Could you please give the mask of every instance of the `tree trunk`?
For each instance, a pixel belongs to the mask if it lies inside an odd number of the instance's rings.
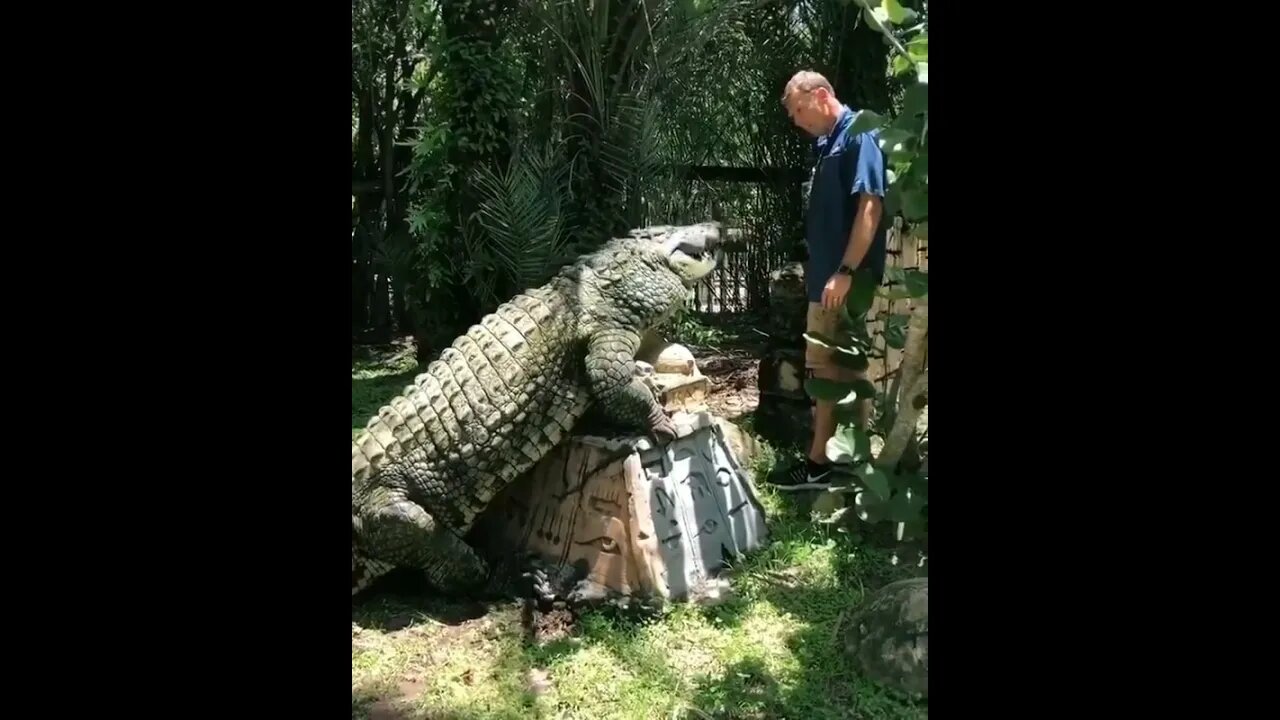
[[[352,278],[351,293],[352,305],[351,328],[353,337],[357,336],[367,327],[369,319],[368,312],[369,287],[368,278],[368,266],[358,255],[352,265]]]
[[[889,400],[896,403],[897,409],[893,424],[882,450],[875,464],[887,472],[894,472],[905,451],[915,436],[915,427],[920,408],[916,407],[917,398],[928,395],[928,373],[925,363],[927,350],[928,308],[927,300],[918,300],[909,318],[901,367],[900,396]]]
[[[385,343],[390,341],[391,337],[390,309],[389,304],[389,278],[387,274],[381,273],[377,277],[374,287],[374,292],[371,303],[371,340],[376,343]]]
[[[404,291],[405,283],[392,280],[392,297],[394,317],[397,335],[402,335],[413,332],[413,323],[407,305]]]
[[[428,362],[456,335],[478,319],[478,302],[467,285],[458,264],[466,261],[466,246],[463,239],[464,223],[475,215],[479,202],[476,190],[470,186],[468,173],[480,166],[505,166],[510,155],[511,132],[508,108],[496,96],[488,80],[507,70],[496,61],[515,0],[499,0],[492,3],[442,3],[440,11],[447,50],[441,68],[446,89],[442,96],[444,103],[466,103],[457,112],[448,112],[448,145],[445,151],[446,163],[462,174],[454,178],[444,196],[444,214],[447,219],[440,262],[448,262],[455,269],[441,286],[433,289],[431,305],[423,315],[424,321],[414,332],[419,363]],[[485,147],[496,138],[496,146]]]

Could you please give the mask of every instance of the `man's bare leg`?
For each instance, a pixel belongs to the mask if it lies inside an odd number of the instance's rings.
[[[813,413],[813,439],[808,458],[817,463],[827,463],[826,443],[834,434],[836,429],[835,412],[836,402],[827,400],[816,400]],[[819,368],[813,371],[814,377],[829,379],[835,381],[851,382],[865,377],[865,373],[845,368]],[[872,406],[869,399],[859,398],[856,402],[857,419],[855,426],[864,431],[868,428]]]
[[[836,431],[835,410],[836,402],[814,398],[812,407],[813,433],[805,464],[794,468],[774,484],[781,490],[826,489],[829,485],[831,465],[826,453],[827,443]],[[807,374],[811,377],[830,380],[852,380],[863,375],[837,364],[832,349],[808,343],[806,349],[805,365]],[[815,332],[829,337],[835,334],[838,322],[838,311],[825,309],[819,304],[810,302],[806,324],[808,332]],[[869,404],[859,400],[858,405],[858,417],[864,429],[870,410]]]
[[[816,399],[814,404],[813,419],[813,438],[808,457],[813,462],[819,464],[828,464],[826,446],[828,441],[834,434],[836,427],[834,410],[836,405],[835,401]],[[827,369],[814,369],[813,376],[817,378],[835,380],[836,374]]]

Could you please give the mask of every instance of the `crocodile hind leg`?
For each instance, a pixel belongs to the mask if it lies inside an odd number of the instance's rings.
[[[444,593],[463,592],[476,589],[484,582],[488,570],[486,564],[474,550],[444,525],[438,522],[420,506],[404,498],[395,498],[388,501],[379,508],[366,516],[363,521],[362,544],[371,557],[396,566],[418,568],[424,572],[432,586]]]

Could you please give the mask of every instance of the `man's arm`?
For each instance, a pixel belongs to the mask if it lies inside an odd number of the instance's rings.
[[[887,187],[887,176],[883,153],[878,146],[878,139],[875,133],[865,133],[857,138],[857,150],[852,184],[849,190],[849,194],[858,194],[858,202],[854,221],[842,263],[851,268],[856,268],[863,259],[871,245],[874,233],[880,222],[883,210],[883,200]]]
[[[883,209],[883,202],[879,196],[864,193],[859,196],[856,213],[845,253],[843,257],[843,264],[850,268],[856,268],[865,256],[872,242],[875,230],[879,224]]]

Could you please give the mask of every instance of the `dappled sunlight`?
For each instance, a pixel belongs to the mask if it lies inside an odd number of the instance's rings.
[[[352,681],[353,709],[373,710],[372,716],[394,711],[396,718],[437,717],[526,718],[539,699],[528,687],[530,664],[520,649],[519,622],[513,610],[505,609],[453,626],[429,619],[394,631],[359,628],[352,637]]]

